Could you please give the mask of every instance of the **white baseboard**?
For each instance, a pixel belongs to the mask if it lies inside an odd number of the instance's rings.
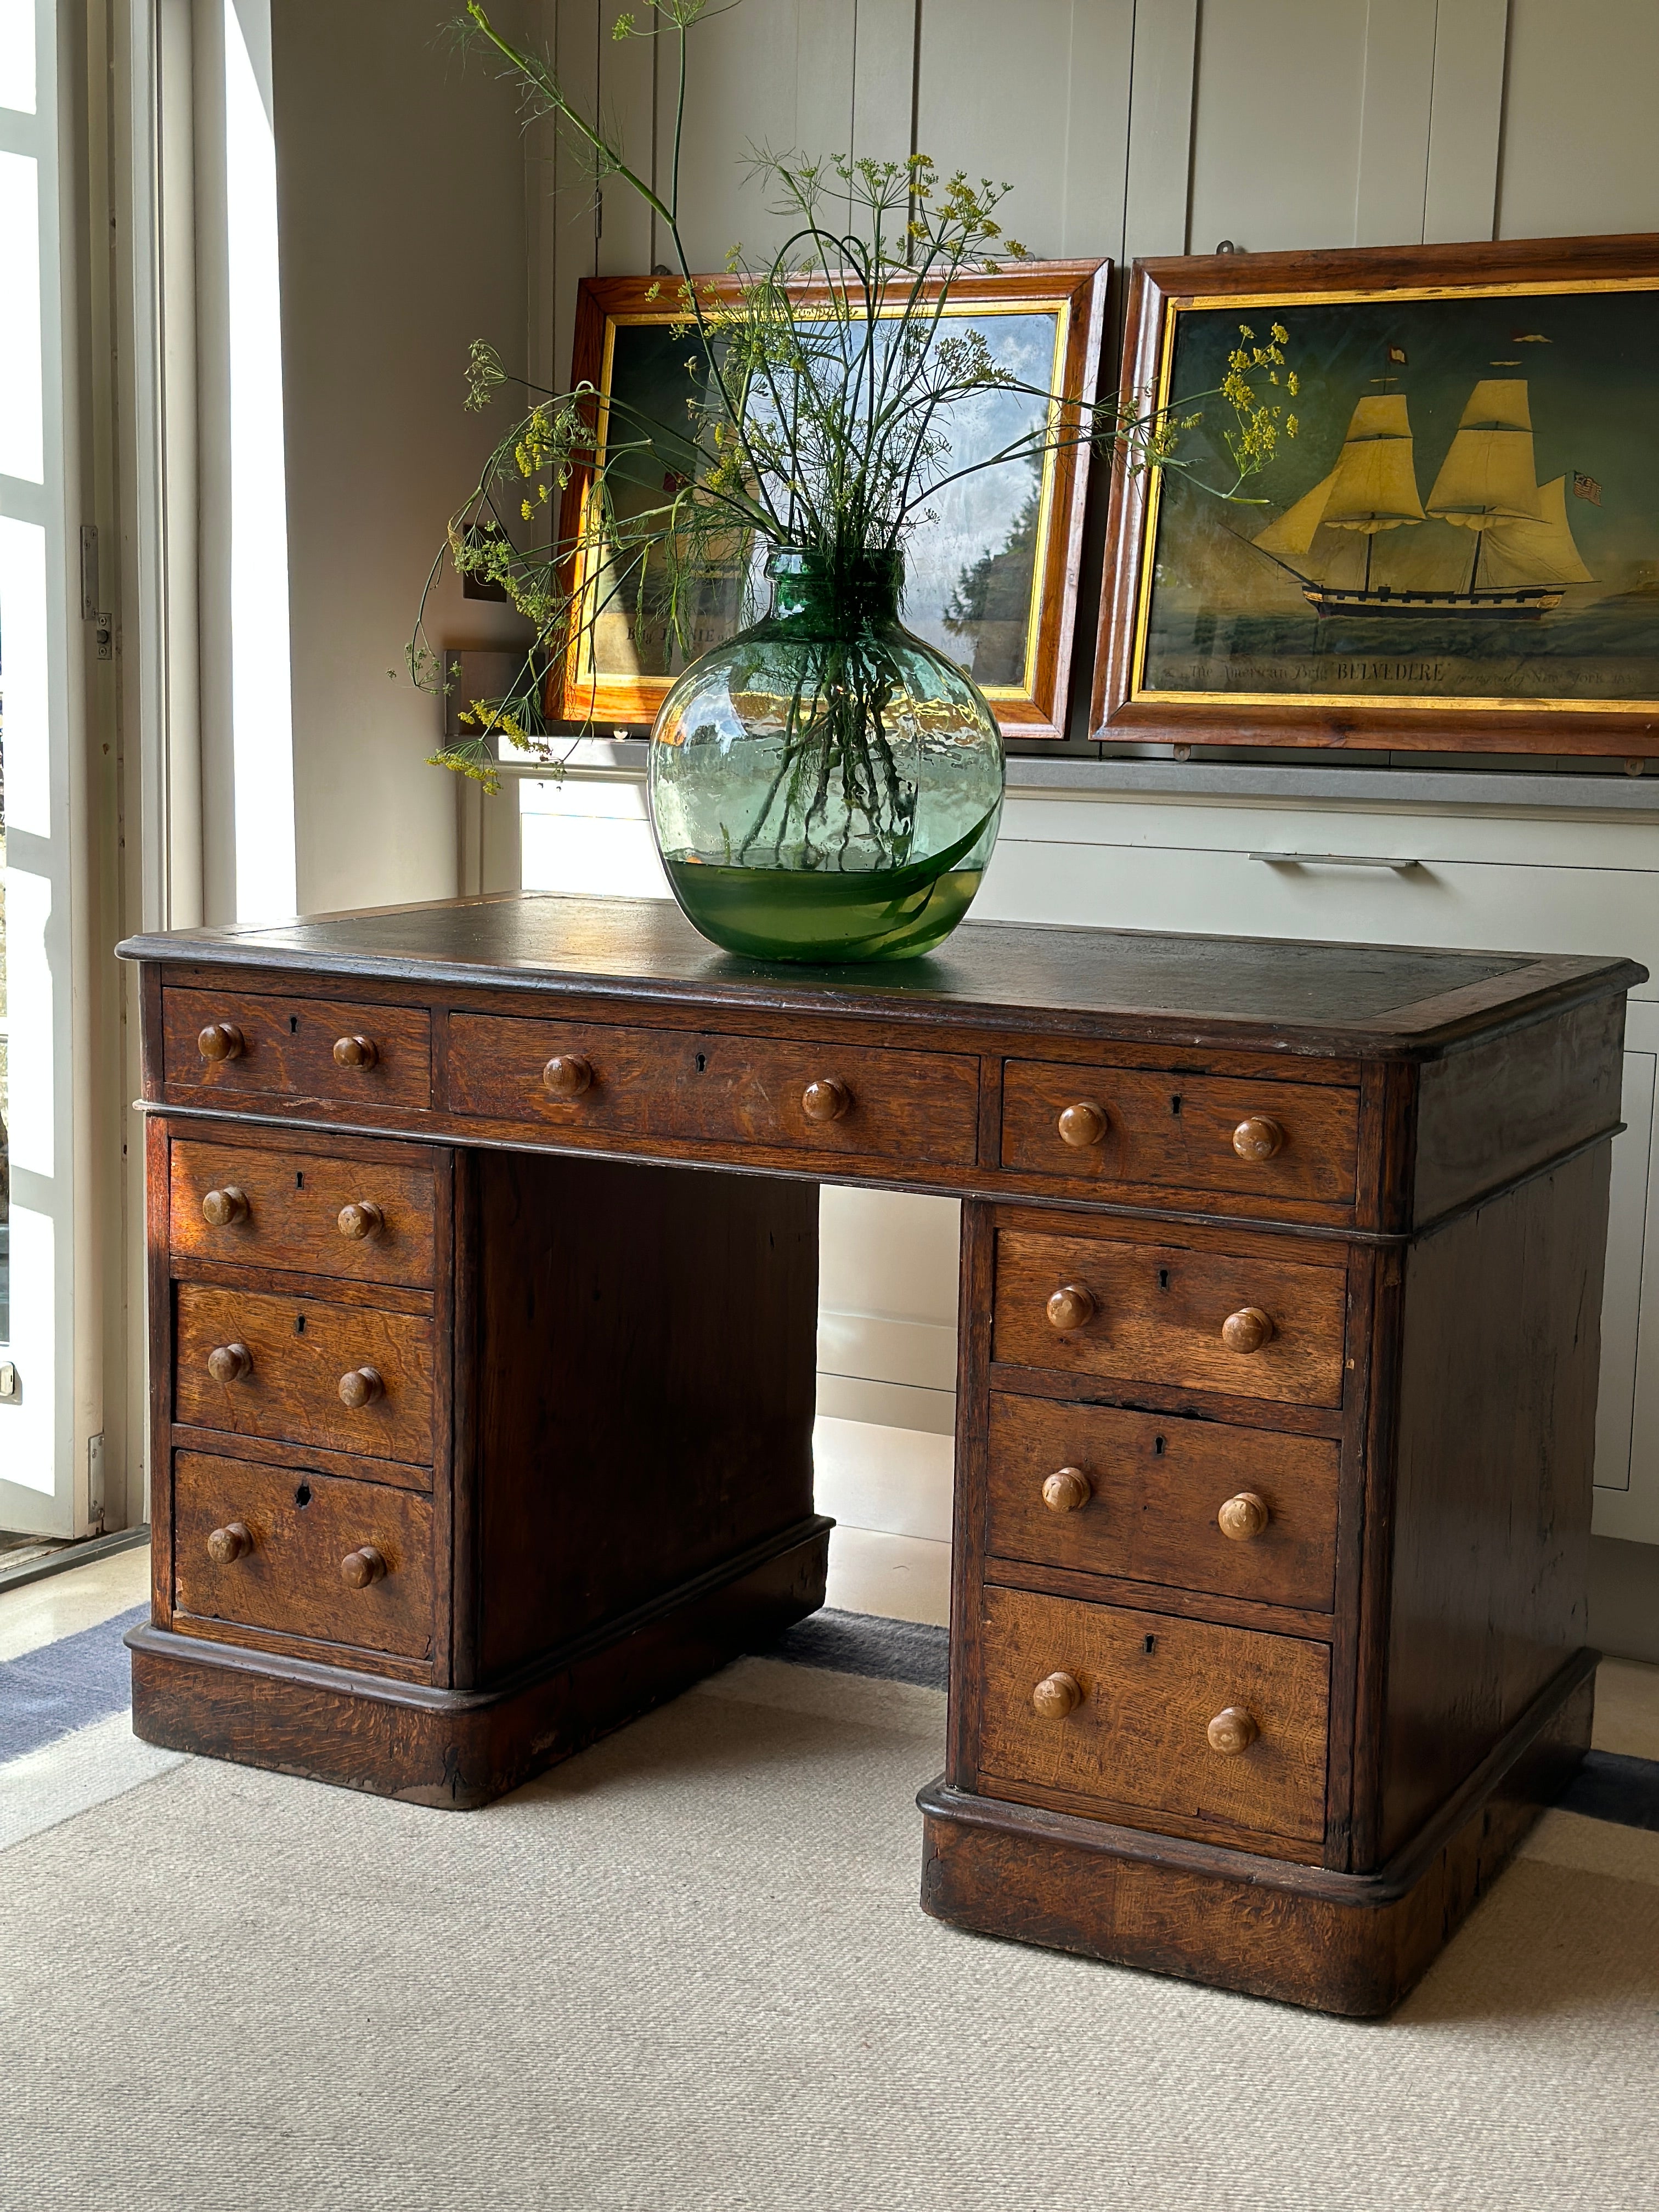
[[[814,1432],[815,1498],[817,1508],[841,1523],[873,1532],[950,1544],[951,1531],[954,1453],[950,1437],[909,1429],[827,1417],[820,1413]]]
[[[817,1377],[817,1402],[818,1415],[850,1422],[866,1423],[946,1437],[954,1436],[956,1404],[955,1393],[860,1377],[820,1373]]]
[[[820,1373],[952,1392],[956,1384],[957,1334],[953,1326],[877,1315],[823,1309],[818,1316],[817,1363]]]

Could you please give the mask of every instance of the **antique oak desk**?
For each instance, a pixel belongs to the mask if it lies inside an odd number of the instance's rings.
[[[1601,1281],[1628,963],[969,925],[927,961],[836,971],[758,967],[714,952],[665,904],[517,895],[130,942],[143,967],[153,1381],[154,1624],[132,1632],[135,1727],[148,1740],[438,1806],[475,1807],[639,1713],[822,1603],[829,1523],[812,1510],[817,1181],[951,1194],[963,1199],[949,1765],[924,1793],[924,1905],[946,1921],[1345,2012],[1384,2011],[1422,1971],[1589,1742],[1594,1655],[1583,1648]]]

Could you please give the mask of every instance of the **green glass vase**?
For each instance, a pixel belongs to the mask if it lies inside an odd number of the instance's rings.
[[[767,563],[773,592],[766,618],[701,657],[674,684],[656,719],[650,750],[649,796],[653,833],[674,895],[694,927],[723,949],[763,959],[830,963],[907,958],[929,951],[962,920],[976,892],[997,835],[1005,781],[1001,735],[982,694],[963,671],[899,622],[902,556],[865,553],[843,562],[799,550],[778,550]]]

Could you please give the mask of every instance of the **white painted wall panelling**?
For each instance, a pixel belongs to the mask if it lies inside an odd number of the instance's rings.
[[[479,417],[461,408],[467,347],[475,336],[492,339],[511,365],[523,365],[526,290],[525,159],[514,99],[493,70],[455,57],[441,33],[453,10],[434,0],[411,9],[402,0],[283,0],[273,15],[290,572],[295,822],[301,908],[312,911],[448,894],[457,886],[456,784],[423,764],[435,741],[437,708],[404,673],[404,650],[422,586],[453,508],[509,419],[505,401]],[[463,598],[453,576],[436,592],[431,629],[447,644],[480,647],[508,641],[518,626],[509,609]],[[519,0],[507,0],[501,20],[521,33],[532,19]]]

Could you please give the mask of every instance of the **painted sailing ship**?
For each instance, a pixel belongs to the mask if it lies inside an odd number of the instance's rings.
[[[1333,471],[1253,540],[1254,545],[1296,577],[1316,615],[1397,615],[1537,618],[1558,606],[1568,585],[1593,580],[1578,551],[1567,519],[1565,476],[1538,484],[1526,380],[1493,379],[1476,382],[1426,501],[1419,498],[1406,394],[1385,392],[1360,398]],[[1378,534],[1419,526],[1431,518],[1468,532],[1474,542],[1467,584],[1462,589],[1407,589],[1372,581],[1373,550]],[[1364,578],[1357,586],[1306,574],[1304,568],[1321,529],[1364,538]],[[1330,569],[1339,564],[1334,558],[1315,564]]]

